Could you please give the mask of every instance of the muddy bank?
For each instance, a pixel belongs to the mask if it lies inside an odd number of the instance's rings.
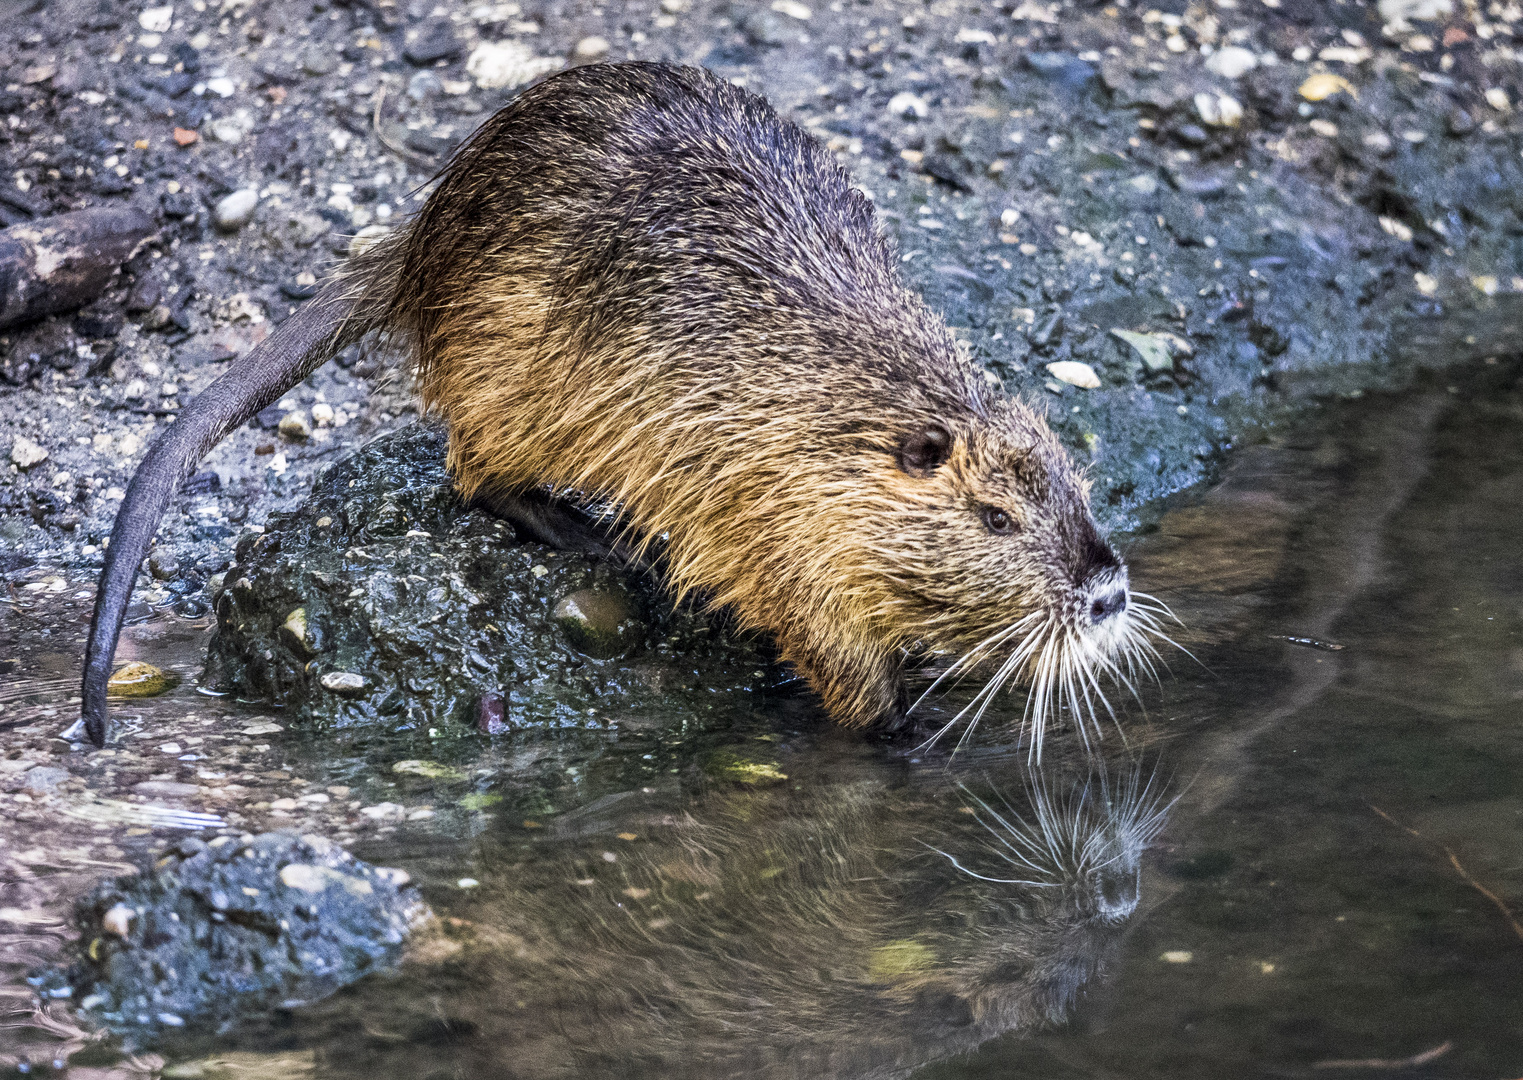
[[[1389,349],[1446,309],[1481,311],[1518,286],[1523,228],[1509,197],[1519,187],[1517,8],[1433,5],[1429,22],[1402,19],[1402,3],[1087,6],[1056,3],[739,4],[668,0],[652,10],[571,3],[182,5],[148,9],[77,0],[47,6],[10,2],[3,25],[0,216],[13,230],[58,213],[93,207],[133,208],[156,222],[157,237],[122,266],[96,302],[0,336],[0,411],[12,431],[11,468],[0,474],[0,526],[8,580],[89,582],[126,480],[147,443],[187,399],[297,307],[352,242],[401,221],[449,151],[528,80],[567,64],[628,57],[702,63],[759,92],[829,145],[879,205],[909,280],[942,310],[994,381],[1045,404],[1066,441],[1094,465],[1098,507],[1112,525],[1135,523],[1138,506],[1206,476],[1222,452],[1311,399],[1400,381],[1417,357],[1394,364]],[[213,452],[160,534],[167,556],[140,599],[193,616],[207,610],[206,581],[227,567],[239,529],[297,501],[321,466],[344,457],[410,409],[404,380],[351,353]]]

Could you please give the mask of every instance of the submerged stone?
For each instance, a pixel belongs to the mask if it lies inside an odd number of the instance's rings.
[[[521,541],[510,524],[459,500],[444,465],[445,433],[420,424],[377,440],[320,476],[308,501],[290,514],[272,516],[264,534],[244,537],[215,604],[218,626],[208,656],[208,681],[241,697],[283,707],[299,718],[336,724],[383,723],[396,727],[458,725],[489,733],[516,728],[667,724],[719,718],[730,709],[749,710],[759,692],[784,681],[767,642],[735,631],[722,617],[671,604],[653,573]]]
[[[371,972],[396,964],[409,931],[428,917],[427,909],[403,874],[365,863],[323,838],[271,832],[242,841],[222,839],[216,846],[185,839],[150,872],[105,882],[75,905],[79,958],[67,971],[48,972],[39,980],[52,996],[69,993],[85,1014],[127,1036],[129,1044],[144,1045],[165,1028],[221,1028],[261,1010],[321,998]]]

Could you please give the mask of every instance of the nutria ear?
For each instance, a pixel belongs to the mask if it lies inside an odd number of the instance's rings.
[[[899,447],[898,463],[901,469],[909,475],[923,478],[928,476],[938,467],[945,462],[950,453],[952,440],[946,429],[936,426],[931,426],[913,433],[905,438]]]

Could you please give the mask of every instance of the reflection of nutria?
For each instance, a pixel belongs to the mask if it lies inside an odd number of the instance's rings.
[[[1156,793],[1135,782],[1057,781],[980,799],[944,783],[801,775],[793,760],[789,784],[760,791],[721,791],[667,814],[646,794],[612,798],[549,826],[525,847],[482,848],[469,901],[451,902],[456,921],[393,980],[359,987],[303,1016],[297,1039],[320,1049],[323,1075],[426,1076],[446,1062],[450,1075],[536,1077],[883,1077],[969,1050],[999,1034],[1028,1032],[1064,1019],[1080,991],[1098,976],[1137,900],[1139,855],[1162,821]],[[425,1043],[428,1031],[455,1033],[447,1042]]]
[[[538,493],[575,491],[610,501],[622,536],[638,546],[660,537],[664,572],[678,594],[698,591],[774,639],[842,723],[898,725],[907,710],[900,667],[911,650],[955,651],[966,665],[994,656],[1003,662],[989,692],[1013,676],[1032,676],[1039,722],[1054,697],[1088,706],[1100,675],[1137,656],[1148,614],[1129,602],[1126,571],[1091,519],[1086,484],[1039,415],[995,391],[960,353],[943,322],[903,287],[868,200],[822,147],[759,99],[701,70],[650,64],[588,66],[545,80],[488,121],[446,169],[435,192],[404,229],[355,260],[344,275],[190,406],[145,457],[112,533],[88,653],[82,710],[92,739],[104,738],[108,670],[135,572],[175,488],[209,447],[346,345],[375,330],[413,353],[424,401],[450,425],[450,461],[463,494],[488,496],[537,538],[578,543],[576,518]]]

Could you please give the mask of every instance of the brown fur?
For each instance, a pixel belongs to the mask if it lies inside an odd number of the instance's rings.
[[[964,650],[1039,608],[1077,619],[1095,574],[1125,575],[1093,525],[1085,483],[1039,415],[994,390],[961,354],[943,322],[902,285],[869,201],[811,136],[778,118],[763,101],[699,69],[630,64],[584,67],[536,85],[487,123],[446,170],[435,193],[405,231],[368,253],[353,272],[360,300],[354,315],[414,351],[424,403],[448,422],[451,465],[462,492],[567,490],[609,499],[636,540],[662,539],[665,573],[679,595],[698,590],[749,626],[768,631],[841,722],[858,725],[903,717],[902,657],[915,648]],[[945,463],[907,471],[900,457],[907,440],[931,428],[953,437]],[[993,535],[982,515],[989,506],[1006,510],[1018,527],[1013,535]]]

